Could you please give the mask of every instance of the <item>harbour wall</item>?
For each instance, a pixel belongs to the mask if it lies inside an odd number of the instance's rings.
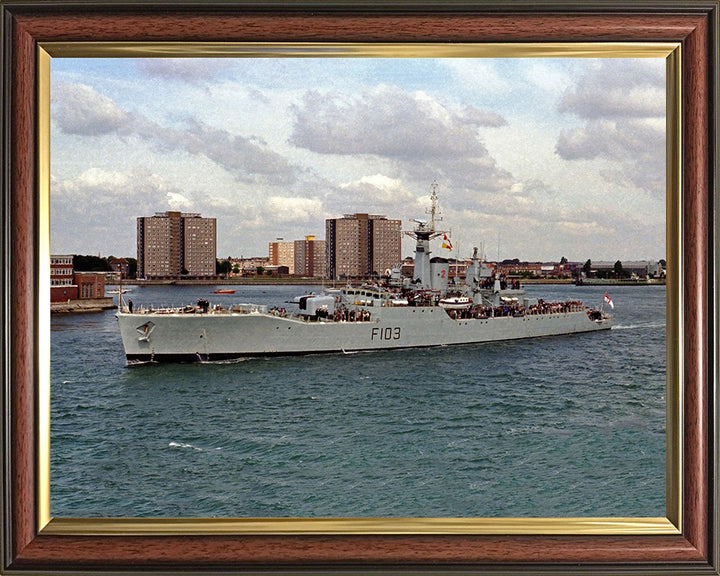
[[[110,297],[76,300],[70,300],[66,302],[55,302],[50,304],[50,309],[51,313],[66,313],[89,312],[99,312],[103,310],[115,308],[114,298]]]

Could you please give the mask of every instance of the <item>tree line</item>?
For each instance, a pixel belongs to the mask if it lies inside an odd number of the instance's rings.
[[[73,255],[73,267],[75,271],[109,272],[113,271],[111,264],[113,260],[119,259],[112,255],[105,257],[90,255]],[[233,264],[229,259],[216,261],[216,275],[228,275],[231,271],[237,274],[240,270],[238,264]],[[137,274],[137,259],[127,257],[123,258],[128,262],[129,269],[128,278],[135,278]],[[183,270],[182,274],[187,274],[187,270]]]
[[[114,256],[103,257],[90,255],[73,255],[73,267],[75,271],[108,272],[114,271],[111,265],[111,261],[118,259]],[[134,258],[124,258],[128,263],[129,270],[128,277],[133,278],[137,275],[137,260]]]

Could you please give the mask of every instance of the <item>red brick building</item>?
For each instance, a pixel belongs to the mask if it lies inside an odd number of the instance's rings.
[[[104,273],[92,272],[75,272],[74,277],[78,290],[78,299],[92,299],[103,298],[105,295],[105,282],[106,276]]]

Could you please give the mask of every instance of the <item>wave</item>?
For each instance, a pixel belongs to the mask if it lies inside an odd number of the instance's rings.
[[[240,363],[245,362],[251,359],[250,357],[239,357],[241,358],[236,358],[216,360],[208,360],[198,359],[197,362],[199,364],[206,364],[225,365],[236,364]]]
[[[126,364],[127,364],[128,367],[135,367],[146,366],[150,365],[159,364],[157,361],[151,360],[127,360]]]
[[[192,448],[194,448],[195,447],[190,444],[188,444],[176,442],[173,441],[169,443],[169,447]]]
[[[172,441],[167,445],[172,448],[187,448],[202,452],[213,451],[221,450],[223,448],[217,447],[218,448],[209,449],[198,447],[188,443],[185,443]]]

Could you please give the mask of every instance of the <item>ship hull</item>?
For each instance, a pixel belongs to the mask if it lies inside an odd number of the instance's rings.
[[[591,320],[585,311],[510,317],[454,319],[440,307],[384,307],[371,309],[370,319],[359,322],[347,322],[300,319],[296,317],[282,317],[266,313],[185,314],[181,313],[129,313],[119,312],[117,316],[126,356],[129,362],[189,362],[225,360],[246,357],[351,352],[466,344],[591,332],[611,328],[610,319]]]

